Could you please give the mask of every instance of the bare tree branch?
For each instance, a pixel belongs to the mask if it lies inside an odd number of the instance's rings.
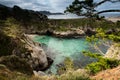
[[[106,2],[110,2],[115,3],[116,2],[120,2],[120,0],[104,0],[100,2],[95,5],[94,7],[96,7]]]
[[[118,9],[114,10],[104,10],[97,13],[96,14],[106,13],[107,12],[120,12],[120,10],[116,10]]]
[[[109,0],[104,0],[100,2],[95,5],[94,7],[96,7],[108,1],[111,1]]]
[[[99,18],[99,14],[107,12],[120,12],[120,10],[115,9],[115,10],[110,9],[112,10],[104,10],[102,11],[96,10],[96,7],[102,5],[100,4],[104,4],[106,2],[110,2],[114,4],[115,3],[120,2],[120,0],[102,0],[98,2],[94,2],[94,0],[74,0],[74,2],[72,3],[73,4],[68,7],[67,8],[66,12],[70,12],[78,15],[79,16],[93,17],[97,17],[98,16]]]

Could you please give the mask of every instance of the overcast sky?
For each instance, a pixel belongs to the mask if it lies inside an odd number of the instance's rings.
[[[5,6],[14,7],[12,6],[17,5],[21,7],[21,8],[34,10],[39,11],[45,11],[43,10],[54,12],[63,12],[66,8],[67,6],[71,4],[74,0],[0,0],[0,4],[7,5]],[[120,9],[120,2],[118,3],[114,3],[114,4],[107,2],[109,3],[106,3],[97,8],[98,10],[111,9],[116,9],[114,8]],[[99,1],[101,0],[96,0]]]

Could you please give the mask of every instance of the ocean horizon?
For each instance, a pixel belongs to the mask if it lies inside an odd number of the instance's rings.
[[[51,19],[75,19],[84,18],[84,16],[78,16],[74,14],[64,14],[62,15],[48,15],[48,18]],[[109,14],[105,13],[107,14],[102,14],[99,16],[105,16],[105,18],[114,17],[120,17],[120,13],[110,13],[112,14],[108,13]]]

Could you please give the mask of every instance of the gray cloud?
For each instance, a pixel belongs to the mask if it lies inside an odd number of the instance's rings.
[[[96,9],[100,10],[113,9],[120,9],[120,2],[115,3],[107,2],[103,4]]]
[[[63,12],[67,6],[71,3],[72,3],[73,0],[0,0],[0,3],[10,7],[14,7],[12,6],[17,5],[23,8],[36,10],[40,11],[38,10],[46,10],[54,12]]]
[[[66,7],[70,5],[74,0],[0,0],[0,4],[3,4],[7,6],[14,7],[12,6],[17,5],[25,9],[30,9],[34,10],[41,11],[45,10],[53,12],[63,12],[66,8]],[[114,4],[107,2],[109,3],[104,4],[97,8],[98,10],[111,9],[116,9],[114,8],[120,9],[120,4],[119,6],[120,3],[114,3]],[[97,1],[99,0],[95,0]]]
[[[0,2],[0,4],[4,4],[4,5],[12,7],[12,6],[16,4],[16,5],[20,3],[19,1],[15,1],[5,0],[6,1],[2,0]]]

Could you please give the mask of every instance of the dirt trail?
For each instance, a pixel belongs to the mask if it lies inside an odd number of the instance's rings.
[[[92,79],[97,80],[120,80],[120,66],[117,67],[112,69],[110,69],[100,72],[96,75],[91,77]]]

